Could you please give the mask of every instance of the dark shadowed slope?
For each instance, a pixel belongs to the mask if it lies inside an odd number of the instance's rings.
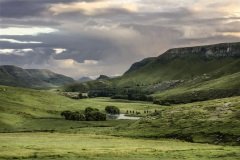
[[[0,66],[0,83],[1,85],[18,86],[34,88],[54,87],[74,82],[75,81],[71,78],[63,75],[57,74],[48,70],[42,69],[23,69],[19,67],[8,65],[3,65],[5,66]]]

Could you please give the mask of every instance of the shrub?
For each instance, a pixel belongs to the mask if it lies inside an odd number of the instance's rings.
[[[102,113],[97,109],[95,108],[87,107],[85,110],[85,116],[87,121],[105,121],[106,119],[106,114]]]
[[[102,113],[98,111],[93,111],[91,112],[87,112],[89,113],[85,114],[87,122],[88,121],[105,121],[106,119],[106,114]]]
[[[62,113],[61,111],[61,116],[62,116],[67,120],[84,121],[86,120],[84,113],[83,115],[83,113],[75,112],[67,111],[63,111]]]
[[[95,111],[99,111],[99,110],[95,108],[94,108],[89,107],[85,108],[85,112],[84,110],[85,114]]]
[[[120,109],[115,106],[106,106],[105,109],[106,113],[111,114],[120,114]]]

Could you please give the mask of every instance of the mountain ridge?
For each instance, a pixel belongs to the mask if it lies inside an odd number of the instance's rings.
[[[58,74],[46,69],[25,69],[12,65],[4,65],[0,66],[0,84],[3,85],[16,86],[33,88],[37,88],[54,87],[60,86],[65,84],[74,82],[75,81],[71,78],[60,74]]]

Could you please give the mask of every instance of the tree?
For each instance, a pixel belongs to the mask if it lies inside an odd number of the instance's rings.
[[[77,112],[65,111],[61,112],[61,116],[65,116],[63,117],[67,120],[80,121],[105,121],[106,119],[106,114],[102,113],[97,109],[89,107],[87,108],[86,108],[84,112]]]
[[[118,107],[114,106],[106,106],[105,109],[106,113],[111,114],[120,114],[120,109]]]
[[[88,107],[86,108],[85,109],[85,114],[95,111],[99,111],[99,110],[95,108]]]

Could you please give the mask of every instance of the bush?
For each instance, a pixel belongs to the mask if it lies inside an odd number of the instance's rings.
[[[105,109],[106,113],[111,114],[120,114],[120,109],[115,106],[109,106],[105,107]]]
[[[88,108],[87,107],[83,113],[78,112],[64,111],[61,113],[61,117],[62,115],[66,120],[83,121],[105,121],[106,119],[106,114],[102,113],[97,109],[89,107]]]
[[[91,112],[87,112],[89,113],[85,114],[87,122],[88,121],[105,121],[106,119],[106,114],[102,113],[98,111],[93,111]]]
[[[81,121],[85,121],[86,119],[84,114],[83,113],[75,112],[67,111],[63,111],[61,114],[61,116],[64,116],[66,120],[70,120]]]
[[[99,111],[99,110],[95,108],[94,108],[89,107],[85,108],[85,112],[84,110],[85,114],[95,111]]]
[[[105,121],[106,119],[106,114],[100,112],[99,110],[95,108],[87,107],[84,112],[86,120],[89,121]]]

